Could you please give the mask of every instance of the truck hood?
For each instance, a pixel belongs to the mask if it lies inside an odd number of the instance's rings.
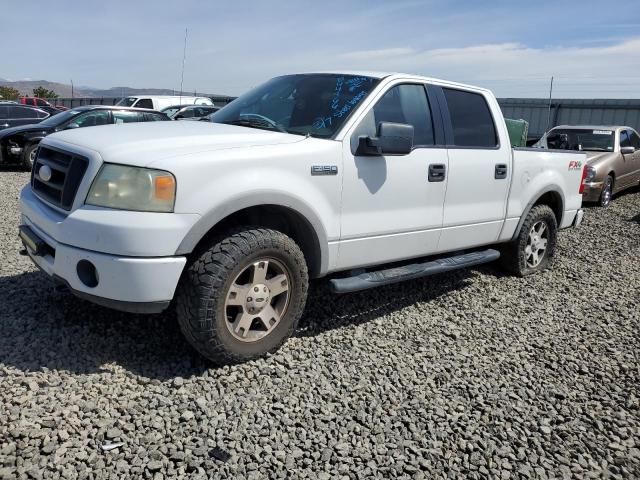
[[[161,121],[157,122],[136,123],[82,128],[60,132],[47,136],[45,143],[55,143],[62,142],[98,152],[105,162],[116,163],[138,166],[145,166],[162,159],[225,149],[293,143],[305,140],[303,136],[244,127],[206,122]]]
[[[615,152],[590,152],[586,151],[587,161],[588,165],[596,167],[595,166],[601,163],[616,156],[618,154]]]

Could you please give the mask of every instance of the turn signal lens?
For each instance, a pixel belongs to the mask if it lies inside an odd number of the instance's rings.
[[[175,180],[173,176],[168,174],[164,176],[156,176],[154,179],[154,195],[157,200],[166,201],[173,201],[175,196],[176,186]]]

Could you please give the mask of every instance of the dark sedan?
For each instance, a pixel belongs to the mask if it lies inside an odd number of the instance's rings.
[[[50,116],[49,113],[35,107],[17,104],[15,102],[11,103],[4,103],[0,103],[0,132],[8,128],[22,125],[38,123],[39,122]]]
[[[125,123],[155,121],[169,121],[168,117],[162,113],[142,109],[113,106],[82,106],[56,114],[38,123],[0,130],[0,163],[8,163],[21,164],[31,170],[35,157],[38,144],[45,136],[62,130],[95,126]]]

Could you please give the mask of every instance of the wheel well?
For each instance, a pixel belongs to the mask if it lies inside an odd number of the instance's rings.
[[[320,244],[315,230],[304,216],[290,208],[277,205],[262,205],[258,206],[245,208],[227,216],[210,229],[194,248],[192,256],[209,246],[213,240],[225,232],[236,227],[246,225],[268,228],[282,232],[294,240],[302,250],[309,270],[309,276],[313,278],[319,275],[321,267],[321,253]]]
[[[562,220],[563,210],[563,203],[562,198],[558,192],[550,191],[543,194],[532,206],[532,208],[538,205],[546,205],[551,208],[555,215],[558,227],[560,226]]]
[[[612,181],[611,190],[613,191],[615,184],[616,179],[614,171],[611,171],[607,174],[612,177]]]

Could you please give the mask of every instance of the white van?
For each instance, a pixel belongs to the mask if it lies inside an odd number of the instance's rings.
[[[122,98],[116,105],[123,106],[150,109],[159,111],[167,107],[175,105],[190,105],[194,104],[199,105],[214,105],[209,97],[183,96],[153,95],[144,95],[142,96],[131,96]]]

